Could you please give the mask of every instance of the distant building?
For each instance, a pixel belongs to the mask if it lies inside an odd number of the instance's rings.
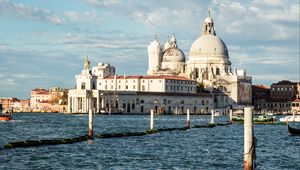
[[[30,106],[33,108],[39,108],[39,104],[44,102],[48,102],[50,100],[51,96],[49,92],[49,90],[44,89],[40,88],[36,88],[38,89],[35,89],[31,91]]]
[[[66,111],[66,106],[62,106],[62,108],[56,105],[62,105],[64,94],[67,94],[67,91],[58,87],[50,87],[49,89],[37,88],[31,91],[30,106],[30,107],[32,110],[33,111],[47,111],[51,112]],[[65,103],[66,105],[66,100]]]
[[[148,47],[148,68],[146,76],[115,76],[115,68],[107,64],[101,63],[89,70],[90,61],[86,60],[84,69],[80,74],[75,76],[77,84],[75,89],[70,90],[69,95],[69,106],[68,110],[71,112],[86,112],[87,105],[84,100],[90,95],[96,98],[96,110],[107,105],[107,102],[112,103],[105,99],[104,95],[107,91],[124,92],[135,92],[136,94],[141,92],[154,93],[160,93],[167,96],[168,93],[177,94],[178,98],[182,96],[187,96],[183,99],[189,101],[190,99],[195,100],[192,96],[199,95],[195,103],[201,103],[202,97],[206,100],[211,101],[207,94],[201,96],[198,92],[199,87],[203,87],[204,91],[208,91],[213,99],[207,108],[212,108],[227,109],[233,106],[240,105],[251,104],[252,78],[246,74],[245,70],[233,68],[229,57],[229,53],[226,44],[216,34],[213,20],[210,14],[203,22],[202,34],[192,43],[189,53],[189,58],[186,62],[185,53],[178,47],[176,38],[174,34],[170,37],[164,45],[159,42],[156,36]],[[123,109],[127,111],[132,102],[130,98],[130,102],[126,100],[126,109],[121,105]],[[179,106],[185,111],[187,107],[186,103],[184,106]],[[98,106],[104,99],[104,106]],[[159,103],[160,107],[170,107]],[[83,90],[92,90],[91,94]],[[157,101],[163,101],[163,95]],[[156,106],[151,104],[148,108]],[[137,110],[133,112],[141,112]],[[119,99],[121,97],[119,92]]]
[[[7,109],[13,107],[14,103],[14,102],[19,101],[17,98],[13,98],[3,97],[1,98],[0,99],[0,104],[2,104],[2,108],[5,109]]]
[[[296,98],[297,92],[297,83],[286,80],[284,80],[277,83],[273,83],[271,86],[270,91],[270,96],[271,100],[275,100],[290,101],[295,98]]]
[[[265,105],[269,99],[270,97],[270,90],[267,86],[261,85],[252,85],[252,105],[254,106],[254,110],[257,112],[259,112],[263,111]]]
[[[298,98],[294,99],[291,103],[291,112],[294,113],[300,114],[300,98]]]
[[[300,88],[299,87],[299,83],[292,82],[287,80],[282,80],[277,83],[273,83],[270,88],[268,93],[268,89],[264,89],[260,86],[253,86],[253,102],[256,110],[258,110],[264,112],[285,113],[289,113],[293,111],[298,109],[294,108],[297,106],[297,100],[295,100],[298,96]],[[293,101],[295,101],[294,103],[293,105]]]
[[[246,74],[246,70],[233,68],[232,64],[229,58],[229,53],[226,45],[223,40],[216,35],[215,27],[213,19],[210,15],[203,21],[202,33],[193,43],[190,48],[188,60],[186,60],[185,56],[181,49],[177,46],[177,41],[174,34],[170,37],[164,45],[160,44],[157,39],[157,37],[152,41],[148,47],[149,63],[148,72],[147,70],[148,75],[152,75],[156,76],[161,75],[168,75],[183,76],[195,81],[199,84],[203,85],[205,89],[214,94],[215,108],[225,108],[229,106],[236,105],[251,104],[251,92],[252,78]]]
[[[124,113],[146,113],[153,109],[157,112],[173,114],[180,114],[185,113],[187,109],[190,109],[192,113],[208,113],[213,107],[213,99],[211,94],[197,93],[197,86],[195,81],[184,77],[168,75],[152,76],[119,76],[115,75],[115,68],[107,64],[103,64],[101,63],[89,70],[88,64],[88,60],[86,60],[84,70],[79,74],[75,76],[76,80],[76,89],[70,89],[68,99],[68,112],[73,113],[86,113],[91,106],[87,102],[92,94],[92,107],[96,113],[100,113],[102,111],[107,112],[111,109],[116,108],[121,108]]]
[[[27,112],[31,111],[30,106],[30,99],[26,99],[28,100],[18,100],[14,102],[12,108],[13,106],[14,112]]]

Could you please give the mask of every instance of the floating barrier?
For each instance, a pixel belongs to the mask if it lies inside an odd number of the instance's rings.
[[[12,148],[27,147],[32,147],[46,145],[54,145],[65,144],[69,144],[77,142],[86,141],[90,139],[90,135],[83,135],[85,136],[81,136],[73,138],[54,139],[50,140],[29,140],[25,141],[8,143],[9,144],[4,145],[4,148],[8,149]],[[182,127],[178,128],[174,127],[176,128],[162,128],[144,131],[145,132],[133,132],[117,133],[97,134],[94,136],[97,138],[118,138],[122,137],[139,136],[143,136],[160,132],[169,131],[184,131],[189,129],[189,127]],[[224,126],[232,124],[230,123],[211,123],[207,125],[194,125],[193,128],[212,128],[218,126]]]
[[[46,145],[52,145],[65,144],[69,144],[77,142],[85,141],[89,139],[88,135],[83,135],[85,136],[81,136],[73,138],[56,139],[50,140],[32,140],[17,142],[7,143],[9,144],[4,145],[4,148],[13,148],[26,147],[30,147]]]
[[[253,122],[253,124],[269,125],[287,125],[287,123],[285,122]],[[242,122],[235,122],[235,124],[245,124]]]
[[[164,131],[169,131],[182,130],[186,130],[189,128],[185,127],[180,127],[182,128],[162,128],[158,129],[148,130],[144,132],[134,132],[118,133],[104,134],[100,134],[96,135],[96,138],[118,138],[122,137],[137,136],[143,136],[151,134],[153,134]]]

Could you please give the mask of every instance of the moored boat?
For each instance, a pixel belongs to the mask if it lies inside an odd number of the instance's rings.
[[[295,127],[290,127],[288,123],[288,132],[292,135],[300,135],[300,129],[294,128]]]
[[[253,122],[261,123],[266,122],[275,122],[276,120],[275,116],[271,115],[270,115],[264,114],[266,115],[261,115],[256,118],[253,118]],[[244,120],[244,118],[240,116],[233,116],[232,121],[235,122],[243,122]]]
[[[300,115],[296,115],[298,116],[286,116],[279,119],[281,123],[282,122],[300,122]]]
[[[0,121],[10,121],[12,118],[11,114],[0,114]]]

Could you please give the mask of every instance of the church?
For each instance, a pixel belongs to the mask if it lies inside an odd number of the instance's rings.
[[[148,47],[148,66],[147,75],[140,76],[132,75],[115,75],[115,67],[108,64],[100,63],[90,69],[90,63],[86,57],[84,67],[81,73],[75,76],[76,82],[76,89],[69,89],[68,102],[68,113],[86,113],[91,108],[96,113],[115,113],[138,114],[149,113],[152,108],[159,114],[183,114],[189,109],[192,114],[202,114],[209,113],[213,109],[218,109],[225,112],[229,108],[240,105],[251,104],[251,96],[252,78],[246,75],[246,70],[233,68],[229,58],[229,53],[225,43],[216,34],[213,18],[209,14],[203,23],[201,35],[191,45],[187,59],[182,50],[178,47],[176,38],[174,34],[169,38],[165,44],[161,44],[158,40],[156,36]]]

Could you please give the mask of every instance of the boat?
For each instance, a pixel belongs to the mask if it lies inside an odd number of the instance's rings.
[[[120,108],[106,108],[108,109],[104,109],[100,110],[100,114],[108,114],[109,115],[114,114],[118,115],[119,114],[123,114],[124,109]]]
[[[275,115],[274,117],[272,113],[271,115],[269,114],[264,114],[266,115],[261,115],[256,118],[253,119],[254,122],[275,122],[276,120]]]
[[[0,121],[10,121],[12,119],[12,115],[9,113],[0,113]]]
[[[253,118],[253,122],[261,123],[270,122],[275,122],[276,120],[275,116],[271,115],[270,115],[264,114],[266,115],[261,115],[256,118]],[[244,118],[240,116],[233,116],[232,121],[235,122],[243,122],[244,120]]]
[[[12,118],[13,108],[8,108],[4,110],[1,110],[0,115],[0,121],[10,121]]]
[[[292,135],[300,135],[300,129],[294,128],[289,126],[289,123],[288,125],[288,132]]]
[[[291,116],[286,116],[279,119],[281,123],[282,122],[300,122],[300,115],[294,116],[295,115]]]

